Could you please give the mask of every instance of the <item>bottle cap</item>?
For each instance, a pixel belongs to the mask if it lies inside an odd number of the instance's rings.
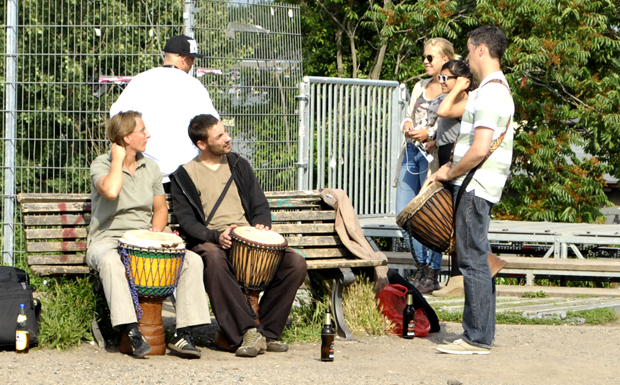
[[[20,309],[23,308],[25,308],[25,304],[21,303],[23,304],[20,304]]]

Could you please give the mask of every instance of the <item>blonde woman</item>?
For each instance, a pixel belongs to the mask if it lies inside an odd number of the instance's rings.
[[[107,132],[112,145],[110,151],[98,157],[92,162],[90,172],[92,187],[92,213],[87,242],[86,263],[98,272],[110,310],[112,326],[128,335],[134,357],[143,357],[151,352],[151,347],[138,328],[136,314],[124,266],[117,249],[119,239],[128,230],[147,230],[160,233],[168,224],[168,211],[162,183],[161,171],[155,161],[143,155],[150,135],[140,113],[131,111],[117,113],[108,123]],[[168,346],[176,355],[186,358],[199,358],[202,352],[193,343],[193,328],[210,322],[207,299],[203,283],[203,262],[197,254],[187,251],[177,287],[176,316],[176,335]]]
[[[422,58],[427,73],[430,77],[417,83],[413,90],[406,117],[401,124],[401,128],[404,140],[401,155],[400,170],[397,184],[396,205],[396,212],[400,213],[406,206],[419,192],[427,177],[429,164],[420,144],[434,138],[437,127],[437,109],[445,96],[437,76],[446,62],[458,58],[451,43],[443,38],[434,38],[426,41]],[[403,230],[405,243],[412,253],[416,264],[421,267],[414,281],[414,285],[422,294],[428,294],[440,288],[437,278],[441,268],[441,254],[429,250],[414,239],[410,238],[408,233]]]

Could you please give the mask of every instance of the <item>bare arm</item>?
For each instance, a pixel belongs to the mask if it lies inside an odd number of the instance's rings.
[[[161,232],[165,227],[168,223],[168,211],[166,202],[165,195],[158,195],[154,196],[153,209],[153,214],[152,227],[148,230],[156,232]]]
[[[96,190],[105,198],[112,201],[116,199],[121,191],[123,179],[122,170],[126,153],[124,148],[114,143],[112,146],[111,153],[112,159],[109,173],[106,175],[98,179],[96,183]]]
[[[444,118],[461,118],[464,112],[467,101],[467,97],[462,97],[463,94],[468,87],[470,83],[469,79],[462,77],[458,77],[454,88],[449,92],[440,105],[437,111],[437,116]]]
[[[474,140],[472,145],[462,158],[452,168],[450,163],[443,166],[436,172],[428,178],[423,187],[424,188],[429,184],[437,180],[441,181],[446,180],[451,180],[468,172],[479,164],[485,157],[489,151],[492,141],[494,130],[486,127],[476,127],[474,134]]]

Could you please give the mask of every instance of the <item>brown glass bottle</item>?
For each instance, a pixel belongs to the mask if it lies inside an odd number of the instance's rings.
[[[29,332],[27,322],[27,318],[24,304],[20,304],[20,312],[17,317],[16,338],[16,353],[28,353],[29,349]]]
[[[321,361],[334,361],[334,339],[335,333],[331,323],[331,314],[329,309],[327,309],[325,315],[325,323],[321,334],[322,338],[321,351]]]
[[[407,304],[403,312],[403,318],[402,337],[406,339],[413,339],[415,335],[415,309],[413,305],[413,294],[410,290],[407,294]]]

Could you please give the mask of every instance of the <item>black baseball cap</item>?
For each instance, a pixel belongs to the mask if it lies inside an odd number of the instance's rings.
[[[166,43],[163,52],[170,53],[174,53],[185,56],[198,57],[205,57],[205,55],[199,54],[197,44],[195,40],[185,35],[178,35],[170,38]]]

